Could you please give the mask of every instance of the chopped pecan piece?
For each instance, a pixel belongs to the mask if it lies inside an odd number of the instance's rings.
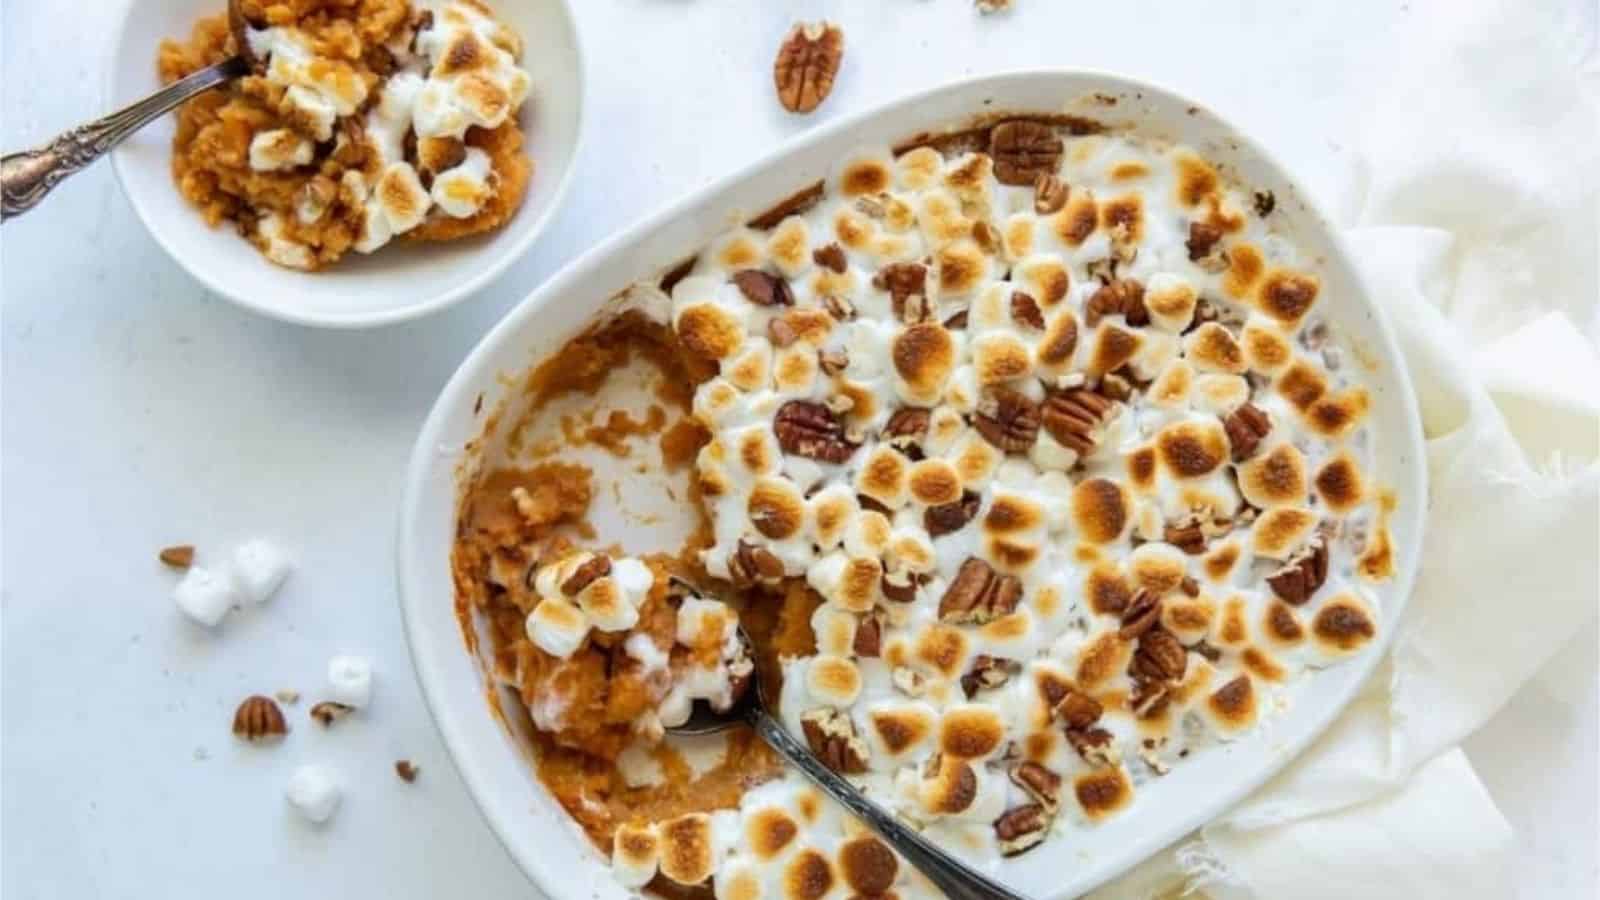
[[[1055,172],[1059,165],[1064,146],[1061,138],[1050,126],[1031,120],[1009,120],[995,125],[990,134],[989,154],[994,160],[994,175],[1001,183],[1020,186],[1032,185],[1039,175]]]
[[[1171,700],[1171,685],[1165,682],[1148,680],[1136,680],[1134,691],[1129,701],[1133,714],[1139,718],[1150,718],[1160,715],[1167,707]]]
[[[1041,215],[1053,214],[1063,208],[1070,194],[1069,185],[1053,173],[1039,173],[1034,182],[1034,211]]]
[[[1222,657],[1221,650],[1203,639],[1189,649],[1207,660],[1213,664],[1220,661]]]
[[[1303,605],[1326,580],[1328,574],[1329,554],[1325,541],[1314,538],[1276,571],[1266,577],[1267,582],[1275,594],[1288,603],[1295,605]]]
[[[969,311],[964,309],[952,315],[943,322],[943,326],[948,330],[965,330],[968,326]]]
[[[758,306],[788,306],[793,304],[793,297],[787,281],[779,277],[757,269],[747,269],[734,273],[732,280],[746,299]]]
[[[932,538],[960,530],[977,515],[981,502],[981,497],[974,492],[965,491],[961,499],[952,503],[929,507],[924,513],[924,527]]]
[[[1091,328],[1095,327],[1103,316],[1122,314],[1128,325],[1138,327],[1149,323],[1148,311],[1144,303],[1144,286],[1136,280],[1119,278],[1105,283],[1090,296],[1085,305],[1084,312],[1085,323]]]
[[[1058,807],[1062,782],[1062,777],[1041,764],[1030,761],[1024,761],[1010,768],[1009,773],[1010,780],[1053,814]]]
[[[813,261],[819,266],[841,274],[846,271],[848,264],[846,255],[842,247],[838,243],[834,242],[820,247],[813,251]]]
[[[1126,402],[1132,398],[1132,383],[1126,378],[1114,372],[1102,377],[1098,386],[1098,393],[1114,401]]]
[[[900,603],[912,603],[916,598],[917,588],[926,580],[926,576],[920,576],[904,571],[896,570],[887,572],[880,578],[880,587],[883,594],[889,600]]]
[[[869,614],[862,619],[858,625],[853,639],[852,650],[857,657],[866,658],[876,658],[880,656],[882,637],[882,622],[880,616]]]
[[[1200,587],[1198,581],[1192,577],[1187,575],[1182,578],[1179,588],[1186,595],[1192,597],[1197,597],[1200,592]]]
[[[982,625],[1015,611],[1022,596],[1022,583],[1015,576],[999,574],[986,562],[974,556],[964,561],[940,602],[939,619],[947,623]]]
[[[1119,636],[1124,640],[1132,640],[1140,637],[1157,624],[1161,613],[1161,599],[1150,591],[1145,589],[1140,589],[1131,600],[1122,615]]]
[[[1163,540],[1189,555],[1200,555],[1206,551],[1206,534],[1198,519],[1191,517],[1183,522],[1174,524],[1167,524],[1164,529]]]
[[[575,596],[599,578],[608,575],[612,568],[612,560],[604,554],[596,554],[580,565],[560,586],[561,592],[570,597]]]
[[[824,308],[835,321],[849,321],[856,318],[856,311],[853,305],[847,299],[829,294],[822,297],[821,301]]]
[[[1246,402],[1223,419],[1223,424],[1230,443],[1232,460],[1237,462],[1247,459],[1256,451],[1262,440],[1271,430],[1271,420],[1265,412],[1251,402]]]
[[[981,690],[998,688],[1005,685],[1015,672],[1020,671],[1020,665],[1013,661],[1000,659],[980,653],[974,660],[972,667],[959,680],[966,698],[971,699]]]
[[[340,720],[354,711],[354,706],[334,701],[322,701],[312,706],[308,713],[312,718],[324,727],[329,727],[336,721]]]
[[[1075,689],[1069,689],[1053,709],[1054,715],[1061,718],[1068,730],[1080,731],[1091,728],[1099,719],[1103,713],[1103,706],[1092,697]]]
[[[802,730],[812,752],[829,768],[842,774],[861,774],[867,771],[868,748],[858,735],[849,717],[832,708],[817,708],[803,713],[801,717]]]
[[[927,267],[919,263],[899,262],[888,264],[875,274],[872,282],[873,286],[890,294],[892,305],[896,316],[903,321],[921,321],[929,307],[925,301],[927,291]],[[912,297],[923,298],[922,302],[913,304],[908,302]]]
[[[1197,262],[1211,255],[1214,248],[1224,235],[1223,229],[1218,225],[1204,221],[1193,221],[1190,225],[1188,238],[1185,245],[1187,249],[1189,260]]]
[[[846,370],[849,365],[849,357],[845,350],[841,349],[823,349],[818,351],[817,357],[819,369],[826,375],[835,376]]]
[[[1268,216],[1275,210],[1276,200],[1274,193],[1270,191],[1257,191],[1252,194],[1254,210],[1258,216],[1264,218]]]
[[[812,401],[792,400],[779,407],[774,420],[774,432],[781,449],[785,452],[824,462],[838,464],[846,462],[856,451],[857,445],[846,440],[844,425],[826,405]]]
[[[1008,452],[1027,452],[1036,441],[1041,419],[1039,405],[1019,392],[1008,388],[1000,387],[988,392],[979,403],[973,424],[983,438],[998,449]]]
[[[837,25],[826,22],[798,23],[791,29],[780,48],[774,66],[774,82],[780,102],[789,112],[805,114],[813,111],[831,92],[844,53],[844,35]]]
[[[1041,425],[1057,442],[1077,452],[1080,457],[1090,454],[1098,444],[1102,429],[1116,404],[1101,393],[1082,388],[1073,388],[1063,391],[1050,392],[1047,396],[1041,412]]]
[[[1110,732],[1102,728],[1095,727],[1081,730],[1067,729],[1065,733],[1067,740],[1084,761],[1095,766],[1111,766],[1117,764],[1119,757],[1114,748],[1114,737]]]
[[[785,317],[776,316],[768,320],[767,329],[767,335],[774,347],[781,348],[789,346],[799,339],[799,333]]]
[[[758,583],[773,584],[780,582],[785,573],[782,561],[769,550],[762,546],[741,540],[728,561],[728,568],[732,581],[739,586],[747,586]]]
[[[995,821],[994,826],[1002,855],[1008,857],[1017,856],[1042,843],[1048,832],[1050,818],[1041,804],[1031,803],[1008,811]]]
[[[1172,633],[1158,627],[1149,630],[1140,637],[1138,647],[1130,664],[1130,674],[1145,681],[1158,681],[1175,682],[1182,679],[1186,671],[1187,651]]]
[[[1043,316],[1037,303],[1032,296],[1024,292],[1017,291],[1012,293],[1010,300],[1010,309],[1013,320],[1019,324],[1032,329],[1042,331],[1046,326]]]
[[[912,448],[919,448],[927,433],[931,416],[930,410],[914,407],[903,407],[896,410],[890,417],[881,432],[881,438],[891,446],[904,452]]]

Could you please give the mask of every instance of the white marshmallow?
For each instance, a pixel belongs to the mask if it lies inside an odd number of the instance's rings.
[[[252,138],[248,151],[250,167],[257,171],[278,171],[309,163],[313,155],[313,146],[308,140],[287,129],[271,129],[256,133]]]
[[[525,620],[526,634],[535,645],[553,656],[564,659],[570,657],[583,643],[590,629],[590,624],[587,617],[580,608],[561,597],[547,597],[538,604]]]
[[[286,797],[291,806],[308,821],[320,824],[330,819],[339,806],[342,795],[341,789],[333,772],[325,767],[313,764],[301,766],[294,771],[286,788]]]
[[[370,704],[373,674],[370,661],[362,657],[351,655],[340,655],[332,658],[328,665],[328,677],[331,699],[356,708],[363,708]]]
[[[491,167],[488,155],[479,148],[471,147],[466,150],[465,159],[458,165],[435,176],[430,193],[435,204],[445,213],[456,218],[466,218],[475,214],[493,193],[490,183]]]
[[[232,554],[232,574],[245,600],[255,604],[266,603],[278,590],[292,571],[292,563],[287,553],[279,546],[264,539],[254,539],[238,546]]]
[[[196,622],[209,627],[215,627],[237,603],[237,590],[231,578],[225,573],[219,574],[198,566],[191,566],[174,589],[174,599],[180,611]]]

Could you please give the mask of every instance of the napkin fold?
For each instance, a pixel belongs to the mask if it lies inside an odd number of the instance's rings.
[[[1593,330],[1597,313],[1596,106],[1582,85],[1568,24],[1518,3],[1462,0],[1433,18],[1430,45],[1416,48],[1414,70],[1397,72],[1374,103],[1354,185],[1360,199],[1347,236],[1402,347],[1422,412],[1430,479],[1429,518],[1416,588],[1384,664],[1335,723],[1300,758],[1230,812],[1096,893],[1096,897],[1209,896],[1217,898],[1501,898],[1513,895],[1512,832],[1457,745],[1501,708],[1595,612],[1600,595],[1595,566],[1600,530],[1600,359],[1573,319]]]

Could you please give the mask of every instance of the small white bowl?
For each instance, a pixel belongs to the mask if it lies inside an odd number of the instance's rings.
[[[492,0],[491,6],[524,38],[523,62],[534,84],[520,117],[535,168],[526,197],[511,221],[489,234],[443,243],[396,242],[367,257],[354,252],[328,269],[314,273],[294,271],[270,263],[226,223],[212,229],[177,190],[170,168],[175,120],[167,115],[121,144],[112,155],[113,168],[134,209],[160,245],[183,267],[211,290],[266,316],[310,326],[345,328],[369,327],[406,320],[443,308],[484,286],[530,248],[564,198],[580,143],[586,73],[577,30],[567,0]],[[163,38],[187,39],[196,19],[226,11],[226,0],[129,0],[113,47],[107,75],[106,108],[118,108],[158,88],[157,52]]]
[[[887,145],[999,112],[1069,111],[1190,145],[1249,186],[1275,194],[1277,225],[1321,265],[1323,313],[1369,360],[1372,434],[1379,443],[1375,480],[1392,488],[1398,505],[1391,523],[1398,573],[1379,588],[1380,637],[1359,656],[1292,685],[1288,709],[1246,738],[1195,752],[1169,775],[1137,793],[1132,809],[1051,852],[1036,852],[1003,864],[999,877],[1039,900],[1064,900],[1088,891],[1218,815],[1287,764],[1330,724],[1380,663],[1402,615],[1418,567],[1427,491],[1420,421],[1404,359],[1354,260],[1336,229],[1287,171],[1264,150],[1223,119],[1181,94],[1130,78],[1085,71],[1032,71],[972,78],[907,97],[821,126],[781,150],[656,213],[592,249],[545,282],[484,337],[445,387],[423,426],[410,461],[400,515],[397,566],[405,632],[423,693],[457,767],[498,837],[539,887],[555,900],[621,900],[635,896],[612,877],[607,864],[537,778],[522,723],[498,718],[487,703],[489,660],[467,648],[457,616],[450,556],[462,486],[481,465],[492,464],[527,397],[521,373],[615,306],[609,298],[638,280],[656,276],[735,222],[827,175],[840,156],[861,146]],[[631,512],[667,515],[634,500]]]

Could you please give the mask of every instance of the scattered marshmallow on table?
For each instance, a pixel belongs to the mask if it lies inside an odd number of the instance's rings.
[[[219,573],[197,566],[188,569],[175,588],[173,595],[177,606],[184,614],[196,622],[209,627],[216,627],[237,602],[237,590],[233,580],[226,572]]]
[[[341,799],[341,790],[333,773],[324,766],[309,764],[297,768],[289,780],[285,794],[288,801],[295,810],[309,821],[320,824],[327,821],[336,811]]]
[[[242,544],[235,549],[232,555],[232,573],[244,598],[255,604],[264,603],[276,593],[290,573],[291,563],[287,553],[274,543],[261,539],[255,539]]]
[[[362,657],[351,655],[338,655],[329,660],[328,677],[332,699],[355,708],[364,708],[370,702],[372,683],[372,669],[370,661]]]

